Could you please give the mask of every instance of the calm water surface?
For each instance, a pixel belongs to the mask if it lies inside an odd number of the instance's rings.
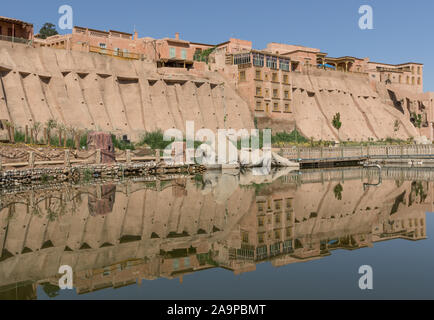
[[[434,189],[434,171],[420,168],[387,168],[381,174],[375,169],[351,168],[294,172],[282,170],[267,176],[256,176],[252,173],[207,173],[203,176],[181,177],[170,181],[150,182],[135,180],[37,188],[11,192],[3,190],[0,199],[0,299],[233,299],[434,298],[434,218],[433,211]],[[68,264],[74,271],[74,290],[58,290],[58,268]],[[374,275],[374,290],[360,291],[358,270],[361,265],[371,265]]]

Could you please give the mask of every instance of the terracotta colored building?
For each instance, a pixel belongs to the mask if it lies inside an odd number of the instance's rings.
[[[290,76],[291,69],[296,67],[291,64],[291,59],[287,56],[263,50],[253,50],[251,47],[251,42],[237,39],[230,39],[229,41],[217,46],[213,57],[216,65],[216,70],[222,72],[231,80],[233,80],[238,92],[249,104],[254,111],[256,117],[261,117],[265,116],[272,117],[279,115],[279,117],[290,117],[291,111],[292,90]]]
[[[0,15],[0,40],[4,40],[13,42],[17,42],[26,43],[33,40],[33,24],[16,19],[12,18],[2,17]]]
[[[374,81],[383,83],[388,84],[392,84],[401,88],[411,91],[415,91],[419,93],[423,93],[423,64],[411,62],[402,64],[394,65],[382,63],[368,62],[367,68],[365,72],[369,73],[369,77]]]
[[[359,58],[350,56],[336,57],[330,57],[319,49],[302,46],[276,43],[269,43],[264,50],[254,50],[250,41],[235,39],[230,39],[229,41],[216,46],[211,58],[212,69],[223,74],[248,104],[257,119],[261,122],[261,126],[273,127],[273,130],[291,130],[296,127],[296,116],[294,112],[295,108],[298,104],[294,96],[299,88],[303,93],[304,88],[299,85],[301,80],[304,87],[310,87],[303,76],[297,76],[299,80],[294,83],[297,74],[308,75],[314,72],[318,75],[339,77],[339,74],[350,76],[354,74],[356,78],[367,77],[374,88],[378,83],[394,90],[403,90],[411,94],[420,95],[423,91],[423,65],[418,63],[409,63],[394,65],[371,62],[369,58]]]
[[[139,42],[137,33],[133,34],[129,33],[112,30],[106,31],[86,28],[75,26],[70,34],[51,36],[44,40],[39,38],[35,40],[36,45],[69,50],[89,52],[93,52],[120,58],[133,59],[140,59],[143,55],[144,49],[140,41]]]

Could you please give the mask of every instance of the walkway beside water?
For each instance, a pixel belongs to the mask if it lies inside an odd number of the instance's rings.
[[[395,163],[398,162],[407,162],[418,161],[421,163],[434,164],[434,145],[406,145],[362,146],[332,147],[302,148],[298,147],[288,148],[283,148],[280,154],[287,159],[294,161],[299,162],[302,168],[311,167],[329,167],[361,164],[366,161],[378,161]]]

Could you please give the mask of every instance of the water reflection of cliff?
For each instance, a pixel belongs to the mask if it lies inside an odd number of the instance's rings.
[[[238,273],[255,270],[257,263],[269,261],[276,266],[322,258],[338,248],[352,250],[372,245],[378,241],[395,239],[420,240],[426,237],[425,212],[431,209],[433,187],[430,182],[421,180],[415,182],[404,180],[411,172],[386,172],[381,186],[364,189],[363,182],[375,180],[375,173],[361,169],[314,171],[300,175],[279,171],[272,176],[260,177],[247,174],[243,176],[208,174],[190,179],[184,178],[161,183],[123,182],[115,184],[88,186],[64,186],[42,191],[29,191],[1,197],[0,228],[0,298],[36,299],[35,287],[41,284],[49,296],[56,296],[57,272],[60,265],[70,265],[74,271],[74,285],[79,294],[111,287],[118,287],[156,278],[181,278],[185,274],[215,267],[222,267]]]

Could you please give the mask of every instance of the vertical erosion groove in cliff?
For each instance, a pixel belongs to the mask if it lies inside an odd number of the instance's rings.
[[[389,96],[383,98],[381,93],[372,89],[367,75],[349,74],[316,70],[307,74],[292,73],[293,85],[293,98],[294,120],[297,126],[308,138],[312,137],[318,140],[335,140],[339,137],[337,130],[332,127],[332,120],[336,113],[340,113],[342,124],[339,134],[341,140],[359,140],[395,138],[404,139],[418,136],[417,130],[411,123],[409,117],[401,112],[393,106],[393,102]],[[399,122],[398,130],[394,129]]]
[[[18,127],[31,126],[36,122],[44,123],[52,119],[69,126],[83,129],[98,130],[130,135],[131,139],[137,139],[146,131],[163,130],[174,128],[185,131],[185,121],[194,121],[196,130],[203,128],[214,130],[224,127],[224,103],[228,114],[226,124],[228,128],[241,129],[253,129],[254,124],[248,105],[227,84],[222,91],[220,85],[225,83],[224,79],[216,73],[205,71],[199,75],[185,70],[178,69],[159,71],[154,64],[142,61],[126,61],[95,54],[45,48],[34,48],[16,45],[12,48],[9,44],[0,43],[0,61],[1,83],[0,119],[7,119]]]

